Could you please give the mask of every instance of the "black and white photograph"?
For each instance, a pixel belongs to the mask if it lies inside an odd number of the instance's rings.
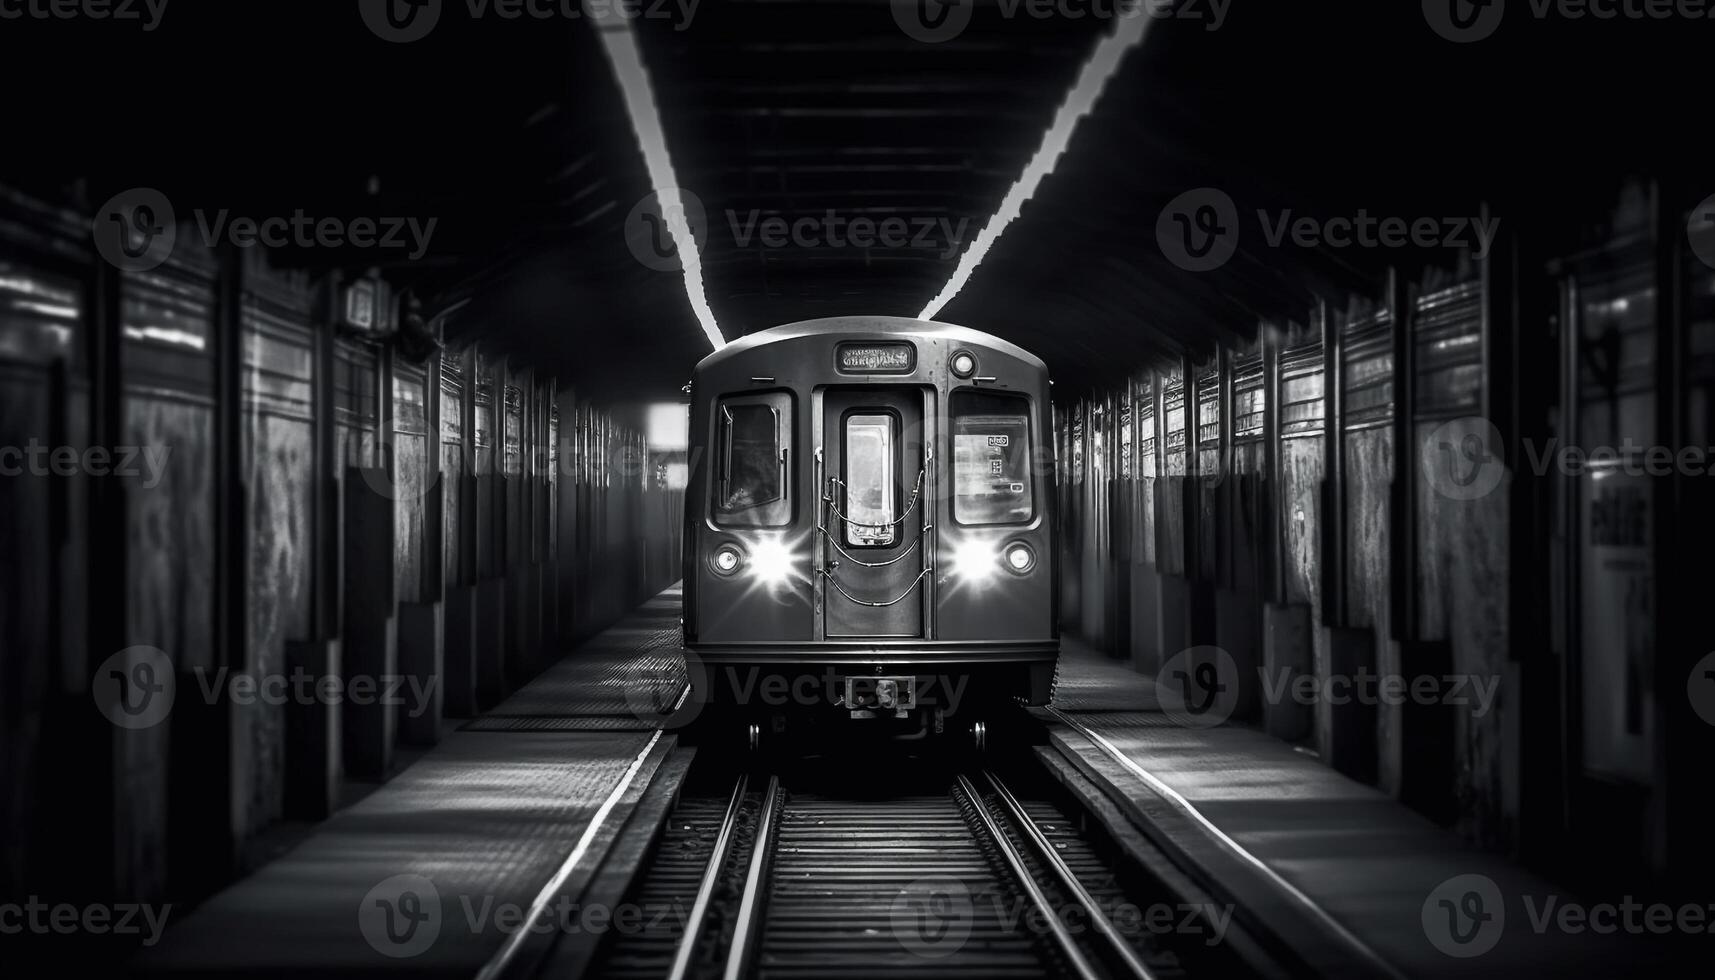
[[[1714,0],[0,0],[0,974],[11,980],[370,980],[1060,980],[1708,977],[1715,960],[1715,249]]]

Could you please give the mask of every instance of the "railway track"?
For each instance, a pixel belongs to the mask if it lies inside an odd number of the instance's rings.
[[[881,974],[956,980],[961,977],[1175,978],[1188,974],[1180,946],[1202,939],[1139,927],[1137,886],[1081,828],[1081,818],[1065,801],[1017,791],[1009,778],[991,769],[934,770],[906,764],[887,794],[861,788],[875,783],[869,772],[856,790],[827,768],[734,777],[725,792],[690,795],[681,800],[631,895],[655,927],[609,938],[591,975],[680,980],[759,978],[866,978]],[[1151,905],[1171,905],[1170,895],[1147,896]],[[1191,961],[1217,954],[1195,951]]]

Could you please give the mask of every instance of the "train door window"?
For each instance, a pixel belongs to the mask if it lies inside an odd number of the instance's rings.
[[[954,449],[954,517],[960,524],[979,525],[1027,523],[1034,514],[1029,433],[1029,402],[1024,397],[963,391],[954,393],[951,400]]]
[[[715,476],[715,517],[721,526],[782,527],[790,522],[788,475],[788,464],[791,428],[789,395],[780,393],[721,400],[717,410],[717,466]]]
[[[895,522],[895,419],[889,414],[854,414],[846,417],[844,442],[845,488],[845,542],[852,546],[886,547],[897,543],[899,527]]]

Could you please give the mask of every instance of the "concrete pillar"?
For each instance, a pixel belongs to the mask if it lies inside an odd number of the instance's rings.
[[[345,607],[343,638],[345,693],[342,715],[347,770],[356,778],[383,779],[391,767],[397,729],[397,707],[380,696],[387,678],[397,674],[397,629],[394,574],[394,500],[372,488],[387,485],[386,472],[374,468],[366,479],[362,468],[351,467],[344,481]]]
[[[1373,631],[1367,628],[1328,627],[1329,671],[1320,689],[1342,696],[1339,704],[1327,697],[1319,701],[1329,718],[1329,743],[1324,749],[1324,761],[1337,770],[1353,778],[1366,782],[1374,782],[1377,776],[1377,710],[1374,704],[1352,696],[1353,684],[1361,671],[1371,675],[1375,673],[1375,639]]]
[[[1239,688],[1233,716],[1240,719],[1256,718],[1260,713],[1263,700],[1258,669],[1263,664],[1260,608],[1254,594],[1219,588],[1214,593],[1215,618],[1214,625],[1214,643],[1231,656],[1237,669]]]
[[[478,711],[478,592],[473,586],[452,586],[447,589],[443,609],[444,636],[443,657],[444,698],[443,709],[446,716],[460,718],[474,717]]]
[[[398,617],[399,672],[406,681],[398,690],[405,703],[399,707],[400,738],[408,744],[426,746],[439,742],[445,695],[443,666],[446,617],[442,602],[402,604]]]
[[[288,754],[285,765],[284,811],[287,818],[301,820],[321,820],[337,810],[343,776],[341,703],[318,697],[291,700],[286,711],[286,742]],[[342,642],[337,638],[318,641],[288,641],[285,650],[288,676],[306,676],[317,679],[341,677]]]
[[[1301,742],[1312,737],[1314,730],[1314,705],[1301,702],[1291,694],[1298,678],[1314,675],[1310,606],[1303,604],[1267,603],[1263,608],[1263,633],[1262,666],[1265,677],[1260,679],[1264,692],[1262,708],[1264,728],[1270,735],[1291,742]],[[1271,691],[1280,692],[1272,697],[1268,696]]]

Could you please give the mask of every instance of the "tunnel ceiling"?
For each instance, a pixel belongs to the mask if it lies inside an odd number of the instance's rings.
[[[470,20],[463,3],[450,3],[435,34],[413,45],[386,44],[365,31],[350,4],[188,4],[151,35],[101,27],[39,33],[0,66],[9,90],[33,94],[8,106],[23,140],[9,151],[12,178],[44,196],[92,205],[135,185],[164,189],[179,211],[435,217],[431,249],[424,257],[289,248],[278,261],[315,268],[379,266],[441,307],[465,303],[448,323],[455,341],[482,338],[602,399],[672,397],[707,347],[676,274],[646,268],[626,245],[626,218],[651,187],[617,87],[588,20]],[[1527,234],[1577,222],[1553,204],[1634,170],[1692,174],[1708,160],[1664,159],[1660,149],[1700,122],[1689,97],[1707,89],[1695,35],[1672,22],[1534,25],[1475,45],[1451,45],[1428,31],[1416,3],[1226,3],[1219,30],[1210,0],[1191,0],[1184,16],[1159,20],[1121,67],[1048,180],[940,318],[1001,334],[1042,354],[1064,386],[1105,382],[1146,361],[1249,334],[1258,318],[1299,315],[1314,295],[1371,290],[1389,264],[1449,260],[1386,250],[1270,248],[1253,232],[1224,269],[1198,276],[1167,263],[1155,239],[1165,203],[1192,187],[1220,187],[1246,216],[1260,208],[1299,215],[1466,216],[1488,199],[1504,214],[1528,215]],[[699,197],[708,216],[703,262],[709,302],[728,338],[794,319],[848,313],[917,314],[956,267],[942,240],[930,248],[775,247],[740,232],[760,218],[836,215],[942,220],[974,237],[1031,156],[1106,21],[1006,17],[984,3],[959,39],[931,46],[906,37],[883,2],[702,2],[689,25],[645,18],[637,26],[681,186]],[[135,64],[135,88],[117,93],[77,66],[96,61]],[[68,186],[61,166],[31,157],[29,145],[50,141],[50,160],[83,159],[86,181]],[[1636,33],[1649,60],[1615,62],[1611,31]]]

